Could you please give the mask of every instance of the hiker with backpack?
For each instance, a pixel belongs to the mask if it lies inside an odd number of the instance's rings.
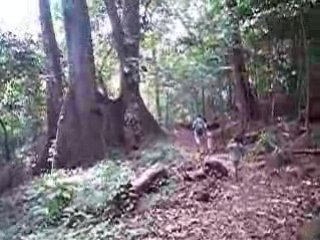
[[[201,149],[201,146],[204,141],[205,143],[207,127],[206,121],[199,113],[195,119],[192,124],[192,128],[194,133],[194,138],[197,145],[197,149],[198,153]]]

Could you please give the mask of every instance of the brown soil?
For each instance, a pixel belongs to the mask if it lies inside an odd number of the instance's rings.
[[[274,170],[258,163],[243,163],[239,174],[240,180],[236,182],[233,175],[221,180],[210,178],[198,181],[188,182],[179,177],[182,168],[180,163],[172,168],[172,175],[176,178],[178,183],[175,191],[168,200],[164,200],[150,209],[146,210],[134,220],[136,225],[140,220],[153,219],[149,227],[152,233],[142,239],[188,239],[193,240],[208,239],[219,240],[226,239],[235,240],[264,239],[285,240],[296,239],[297,230],[304,220],[305,216],[320,207],[320,188],[319,179],[311,178],[300,179],[298,175],[288,167],[278,170]],[[187,159],[192,159],[194,151],[191,132],[184,130],[180,130],[174,136],[175,142]],[[181,164],[193,168],[200,163],[196,161],[188,161]]]

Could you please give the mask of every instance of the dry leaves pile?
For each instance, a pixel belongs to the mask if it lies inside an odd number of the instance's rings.
[[[182,178],[178,180],[177,189],[171,197],[143,213],[139,219],[153,219],[149,227],[150,233],[142,239],[156,240],[161,239],[188,239],[192,240],[209,239],[225,239],[236,240],[263,239],[292,240],[297,238],[297,231],[305,219],[307,215],[320,209],[320,187],[319,180],[309,178],[302,181],[290,168],[277,171],[272,171],[263,164],[251,163],[243,163],[240,173],[240,181],[236,183],[232,175],[226,178],[218,180],[213,177],[206,178],[195,181],[186,181]],[[189,170],[193,164],[189,162],[184,163]],[[178,169],[172,170],[176,173],[180,172],[181,165]],[[193,162],[195,166],[200,163]]]
[[[168,200],[159,204],[152,209],[145,212],[142,218],[153,218],[152,231],[145,239],[188,239],[192,240],[209,239],[232,239],[236,240],[263,239],[296,239],[296,232],[298,228],[303,222],[303,218],[308,212],[312,211],[311,207],[315,202],[319,203],[320,187],[319,182],[305,181],[300,181],[290,176],[282,177],[275,175],[272,176],[263,169],[259,170],[244,165],[241,172],[242,179],[238,184],[232,179],[217,181],[214,179],[206,179],[199,182],[187,182],[181,181],[178,188],[172,197]],[[209,195],[203,199],[202,195]]]

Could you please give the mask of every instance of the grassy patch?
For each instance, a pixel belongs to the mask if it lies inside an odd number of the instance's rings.
[[[7,239],[14,239],[13,236],[19,236],[18,239],[42,239],[43,234],[49,234],[51,228],[58,232],[64,232],[58,229],[62,226],[66,228],[76,228],[80,225],[92,221],[97,218],[100,213],[111,207],[111,202],[118,193],[121,192],[123,186],[129,182],[129,178],[132,173],[130,169],[124,165],[119,165],[111,161],[105,161],[88,170],[64,171],[60,170],[37,179],[32,182],[29,187],[19,190],[23,191],[20,198],[24,213],[22,218],[16,219],[17,223],[10,228],[4,228],[0,229],[0,235],[8,235]],[[10,204],[10,197],[4,203]],[[46,233],[41,233],[44,228]]]

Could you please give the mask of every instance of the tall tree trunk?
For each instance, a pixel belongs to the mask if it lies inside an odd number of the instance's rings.
[[[255,119],[259,116],[255,97],[252,91],[248,78],[248,73],[246,69],[241,36],[240,32],[239,23],[237,16],[236,7],[237,9],[237,4],[236,0],[229,0],[226,2],[229,10],[234,18],[232,21],[233,41],[232,53],[232,57],[234,68],[235,80],[236,94],[240,108],[241,117],[244,124],[249,120]]]
[[[47,142],[43,151],[40,158],[39,164],[39,168],[42,168],[46,166],[48,155],[48,151],[52,140],[55,139],[57,130],[57,124],[61,108],[62,101],[63,95],[62,83],[63,79],[63,74],[60,61],[60,51],[56,39],[53,26],[49,0],[39,0],[39,6],[41,29],[42,32],[43,46],[46,56],[46,77],[47,99]]]
[[[303,18],[303,13],[301,9],[300,12],[301,10],[299,18],[301,26],[303,47],[304,54],[305,70],[305,91],[306,105],[305,122],[305,126],[308,132],[309,132],[310,126],[310,88],[311,90],[310,83],[310,67],[308,51],[308,42],[307,35],[305,27],[304,19]]]
[[[159,121],[161,122],[162,120],[162,110],[160,102],[160,93],[161,95],[160,87],[158,81],[158,79],[156,79],[155,86],[155,99],[157,112],[158,120]]]
[[[232,83],[232,79],[230,75],[232,74],[228,73],[227,74],[227,78],[226,76],[227,81],[227,85],[228,97],[227,101],[228,109],[229,111],[233,110],[234,105],[233,96],[234,95],[233,92]]]
[[[140,94],[139,85],[140,81],[139,66],[140,36],[141,38],[140,27],[140,17],[139,12],[140,0],[123,0],[123,7],[122,20],[118,14],[114,0],[104,0],[113,30],[113,37],[120,62],[121,72],[121,97],[125,109],[134,98],[139,107],[139,113],[143,130],[145,136],[151,136],[162,135],[163,133],[160,127],[146,107]]]
[[[154,76],[155,94],[155,101],[157,113],[158,121],[162,122],[162,111],[160,101],[160,93],[161,95],[160,89],[160,85],[158,77],[157,61],[156,52],[156,48],[153,48],[152,53],[152,64],[154,68]]]
[[[8,133],[5,122],[0,118],[0,125],[3,131],[4,139],[3,145],[4,147],[6,161],[9,162],[11,161],[11,155],[8,139]]]
[[[56,148],[57,152],[56,167],[72,167],[82,165],[90,165],[95,161],[103,158],[105,151],[105,141],[103,135],[104,114],[97,102],[97,96],[95,76],[95,71],[90,22],[87,5],[85,0],[63,0],[63,10],[65,30],[68,50],[68,57],[69,71],[70,87],[65,100],[63,109],[61,112],[58,129]]]
[[[297,60],[298,64],[297,68],[298,68],[297,78],[298,80],[298,84],[297,88],[296,93],[298,97],[299,107],[299,118],[300,120],[304,118],[302,108],[305,103],[304,95],[303,93],[304,87],[303,75],[304,71],[304,59],[303,42],[302,29],[302,25],[299,29],[298,38],[298,56],[297,54],[298,59]]]
[[[202,113],[203,117],[206,117],[206,106],[205,93],[205,89],[203,85],[201,88],[201,94],[202,108]]]
[[[166,100],[165,115],[165,123],[166,127],[169,127],[169,116],[170,118],[169,113],[170,115],[169,110],[169,105],[170,101],[169,103],[170,99],[169,91],[170,90],[166,89]]]

